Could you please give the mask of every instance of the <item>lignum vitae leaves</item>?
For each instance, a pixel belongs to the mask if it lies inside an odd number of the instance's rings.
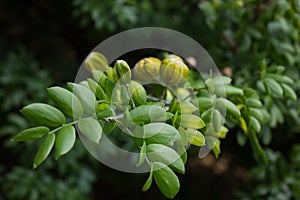
[[[69,152],[75,143],[76,133],[74,126],[77,126],[81,134],[92,142],[99,143],[104,132],[108,137],[110,132],[123,130],[128,133],[127,137],[131,137],[140,150],[140,156],[136,166],[149,165],[150,173],[148,179],[141,190],[145,191],[149,189],[154,179],[162,194],[169,198],[174,198],[180,187],[179,181],[174,171],[184,174],[187,157],[186,147],[190,144],[200,147],[205,145],[218,157],[221,152],[221,139],[225,138],[228,131],[225,124],[226,120],[241,127],[244,132],[245,138],[249,137],[253,149],[262,162],[267,163],[263,148],[259,144],[258,135],[265,120],[266,116],[264,105],[254,89],[237,87],[232,84],[232,79],[225,76],[210,77],[204,82],[201,76],[201,87],[195,83],[197,87],[193,89],[196,97],[192,100],[190,91],[185,88],[176,88],[175,92],[163,87],[181,83],[187,78],[188,74],[196,75],[191,73],[181,58],[175,55],[170,55],[162,62],[156,58],[143,59],[137,64],[132,77],[130,66],[124,61],[117,61],[114,67],[109,67],[103,56],[95,52],[85,62],[85,67],[92,75],[94,79],[89,78],[79,83],[68,83],[68,90],[60,87],[52,87],[48,89],[48,95],[53,101],[56,107],[40,103],[28,105],[21,111],[24,115],[39,126],[23,130],[11,140],[16,141],[26,141],[44,138],[34,160],[34,167],[39,166],[47,157],[55,144],[55,157],[57,158]],[[261,76],[261,86],[276,96],[285,96],[295,100],[296,95],[291,86],[292,81],[289,77],[265,72]],[[156,86],[151,84],[144,87],[138,80],[148,78],[143,75],[148,73],[151,80],[162,80],[163,84],[160,97],[155,90]],[[279,110],[273,109],[271,117]],[[135,81],[134,76],[140,78]],[[149,68],[155,65],[155,69]]]

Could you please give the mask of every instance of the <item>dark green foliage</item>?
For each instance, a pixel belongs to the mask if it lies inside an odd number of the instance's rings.
[[[37,127],[21,133],[15,137],[15,133],[25,129],[32,125],[17,113],[23,103],[29,102],[35,100],[42,102],[48,102],[46,95],[45,90],[52,82],[48,72],[39,68],[37,63],[32,58],[24,49],[16,53],[11,53],[7,55],[7,59],[1,62],[0,73],[1,86],[0,91],[1,95],[1,126],[0,131],[1,147],[1,151],[5,152],[1,158],[0,169],[1,167],[0,189],[1,193],[0,198],[7,199],[41,199],[45,198],[54,199],[90,199],[86,196],[91,192],[95,176],[93,169],[87,164],[82,164],[79,160],[85,157],[87,153],[79,143],[75,146],[68,159],[63,159],[58,162],[54,169],[54,160],[52,156],[45,164],[44,168],[33,171],[27,161],[29,158],[33,159],[38,147],[36,142],[30,142],[23,145],[17,145],[9,140],[14,136],[13,140],[20,141],[36,140],[42,137],[49,133],[48,127]],[[13,94],[21,95],[20,99]],[[66,172],[70,173],[66,179]],[[37,130],[40,134],[36,134]]]
[[[267,166],[257,166],[252,169],[252,175],[253,173],[252,181],[246,186],[244,186],[244,191],[237,193],[238,198],[243,200],[250,199],[291,199],[295,198],[296,199],[300,198],[299,188],[300,186],[300,181],[299,183],[300,176],[299,172],[300,166],[299,157],[300,153],[300,149],[299,145],[294,145],[287,156],[277,151],[273,151],[269,149],[266,151],[270,164]],[[252,188],[251,185],[256,185],[256,187]]]

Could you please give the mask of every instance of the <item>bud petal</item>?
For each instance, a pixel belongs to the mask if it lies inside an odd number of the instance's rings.
[[[110,81],[114,82],[115,81],[114,78],[113,71],[114,71],[112,67],[108,67],[106,71],[107,77],[108,77]]]
[[[86,70],[90,72],[92,72],[94,70],[99,70],[104,72],[107,68],[108,66],[108,62],[104,55],[98,52],[91,52],[87,57],[84,62],[83,64]]]
[[[160,76],[163,82],[167,85],[173,85],[178,84],[182,82],[187,78],[189,70],[187,66],[181,61],[177,58],[168,58],[168,57],[163,60],[161,65],[160,68]]]
[[[115,81],[119,81],[119,79],[122,83],[123,84],[128,84],[130,82],[131,78],[131,73],[129,65],[123,60],[117,60],[114,66],[113,75]]]
[[[141,81],[150,81],[154,79],[159,76],[159,74],[161,62],[158,58],[150,57],[149,58],[145,58],[136,63],[134,70],[134,78]]]

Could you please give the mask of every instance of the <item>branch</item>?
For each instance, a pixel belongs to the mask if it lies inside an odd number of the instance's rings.
[[[161,102],[168,105],[172,103],[170,102],[156,97],[150,96],[148,94],[147,99],[157,102]]]
[[[117,120],[123,118],[123,114],[121,114],[119,115],[113,116],[104,118],[103,120],[106,122],[109,122]]]
[[[223,30],[221,34],[224,39],[228,44],[231,49],[231,50],[236,51],[239,47],[239,46],[233,39],[228,36],[224,30]]]

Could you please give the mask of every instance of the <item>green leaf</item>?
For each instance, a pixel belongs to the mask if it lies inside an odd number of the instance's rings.
[[[146,144],[144,141],[143,144],[141,148],[140,154],[139,161],[137,165],[137,167],[141,166],[144,162],[145,161],[147,149],[146,148]]]
[[[259,132],[261,130],[261,126],[259,122],[256,118],[251,116],[250,118],[250,122],[249,127],[251,127],[257,132]]]
[[[184,146],[188,145],[188,141],[189,143],[188,138],[186,131],[185,132],[185,128],[184,130],[181,126],[180,128],[179,126],[178,131],[180,135],[180,140],[178,142],[182,144]]]
[[[180,188],[180,184],[177,176],[176,175],[169,167],[162,163],[158,162],[154,162],[153,165],[154,170],[153,173],[154,179],[159,189],[165,197],[173,199],[175,197],[178,192]]]
[[[24,107],[21,111],[22,114],[33,122],[37,124],[52,127],[57,127],[65,123],[66,119],[62,112],[56,108],[52,106],[46,104],[40,103],[34,103]]]
[[[97,104],[95,96],[92,91],[88,88],[79,84],[75,84],[74,82],[73,87],[73,93],[77,96],[83,107],[85,113],[91,115],[95,114],[96,112],[96,108]]]
[[[274,93],[280,96],[284,95],[283,94],[283,90],[279,83],[273,79],[269,78],[265,78],[265,82],[268,87],[269,88],[271,93]]]
[[[52,88],[48,88],[48,94],[49,96],[54,102],[59,109],[67,115],[76,119],[82,117],[83,113],[83,109],[81,104],[78,98],[71,92],[70,91],[60,87],[50,87]]]
[[[99,84],[98,84],[93,80],[89,78],[87,79],[89,87],[91,90],[96,96],[99,100],[106,100],[107,98],[107,97],[104,91],[100,86]]]
[[[282,84],[282,86],[284,90],[284,94],[285,96],[290,98],[295,101],[297,98],[297,96],[295,92],[290,86],[286,84]]]
[[[263,82],[264,81],[258,80],[256,83],[257,88],[264,93],[266,93],[267,92],[266,87]]]
[[[146,103],[147,99],[147,94],[145,88],[139,83],[135,81],[131,81],[129,85],[129,88],[128,88],[130,92],[135,103],[135,105],[144,105]]]
[[[237,106],[230,101],[226,99],[222,98],[218,98],[216,102],[216,108],[222,111],[224,111],[224,110],[236,118],[239,118],[241,114],[240,111]]]
[[[64,126],[64,127],[58,131],[55,144],[55,155],[56,159],[62,155],[63,155],[70,151],[74,145],[76,140],[76,136],[75,129],[72,125],[71,125]]]
[[[206,110],[212,106],[212,102],[211,98],[207,97],[199,97],[198,99],[198,103],[200,111],[202,111]]]
[[[96,83],[100,85],[102,89],[103,84],[104,86],[105,84],[105,79],[108,77],[104,74],[105,73],[99,70],[93,70],[92,73],[93,78],[96,82]]]
[[[246,101],[246,105],[250,107],[254,107],[257,108],[262,107],[262,104],[260,100],[251,98],[248,98]]]
[[[237,136],[236,140],[237,138],[237,142],[240,146],[244,146],[246,144],[247,140],[247,138],[245,134],[241,132],[238,132]]]
[[[249,138],[251,145],[251,146],[255,153],[259,161],[260,161],[266,165],[268,164],[268,159],[264,151],[259,143],[257,136],[253,131],[249,131]]]
[[[37,168],[48,156],[54,144],[55,140],[55,135],[54,133],[50,133],[41,144],[34,159],[34,161],[33,168]]]
[[[201,146],[205,145],[205,139],[202,133],[196,130],[192,129],[187,129],[186,131],[188,138],[189,142],[193,145],[197,146]]]
[[[263,144],[265,145],[269,145],[270,144],[272,140],[272,136],[271,129],[269,126],[264,126],[262,129],[262,139],[261,139]]]
[[[224,76],[216,76],[218,77],[211,78],[206,80],[205,83],[209,86],[207,87],[211,87],[214,86],[212,87],[223,85],[227,85],[231,83],[232,79],[230,77]]]
[[[212,117],[213,109],[208,109],[210,110],[207,110],[201,114],[201,118],[206,122],[204,123],[210,123],[212,119]]]
[[[187,153],[184,145],[183,145],[179,142],[177,142],[177,151],[181,158],[184,164],[187,162]]]
[[[217,13],[212,3],[213,2],[206,1],[198,4],[199,9],[202,11],[205,17],[205,21],[209,28],[213,30],[215,29],[215,27],[217,19]]]
[[[263,114],[259,109],[255,108],[250,108],[251,115],[254,116],[261,124],[263,121]]]
[[[86,80],[82,80],[84,81],[79,82],[79,85],[86,87],[88,89],[90,89],[88,82]],[[74,83],[73,82],[73,84],[74,84]]]
[[[111,81],[114,85],[115,82],[114,81],[114,72],[112,71],[114,71],[112,67],[108,67],[106,71],[107,78],[106,79]],[[104,82],[105,86],[107,84],[106,80]],[[104,87],[104,86],[100,84],[103,89]]]
[[[151,163],[151,167],[149,176],[147,180],[143,186],[142,189],[143,193],[144,192],[148,190],[149,190],[150,187],[152,183],[153,177],[153,166]]]
[[[242,89],[229,85],[225,85],[223,86],[218,86],[212,90],[212,92],[220,96],[234,96],[232,95],[242,96],[244,93]]]
[[[218,158],[219,154],[221,153],[220,146],[220,140],[218,138],[211,136],[206,136],[206,144],[208,148],[212,150],[216,158]]]
[[[221,114],[219,110],[215,109],[214,109],[212,113],[212,119],[213,127],[215,132],[219,132],[220,131],[222,126],[225,122],[225,120]]]
[[[177,110],[179,112],[177,113],[184,114],[191,114],[198,110],[198,108],[191,103],[187,101],[182,101],[184,102],[179,102],[176,104],[176,108],[170,112],[174,112],[174,114]]]
[[[229,129],[224,126],[222,126],[220,132],[217,134],[219,134],[219,138],[224,139],[226,136],[229,130],[227,130]]]
[[[122,110],[124,110],[129,106],[129,102],[130,98],[128,94],[128,92],[125,86],[123,85],[117,84],[113,90],[113,92],[111,101],[113,105]]]
[[[169,120],[173,118],[174,116],[174,114],[169,112],[166,112],[166,120]]]
[[[102,127],[103,131],[103,134],[104,132],[107,136],[116,126],[116,122],[112,121],[113,122],[105,122]]]
[[[114,91],[114,84],[112,80],[113,79],[106,78],[103,85],[102,86],[100,82],[100,86],[105,90],[105,93],[110,100],[112,96],[112,92]],[[110,67],[109,69],[111,69]]]
[[[179,117],[179,114],[177,110],[176,113],[175,113],[173,118],[172,121],[172,126],[174,126],[175,128],[176,124],[176,123]]]
[[[97,119],[105,119],[103,118],[114,116],[116,114],[114,110],[109,104],[105,103],[100,103],[99,105],[98,103],[97,110]]]
[[[204,127],[205,127],[205,122],[199,117],[195,115],[191,114],[183,114],[178,116],[176,124],[177,123],[180,127],[187,128],[196,129],[200,129]]]
[[[182,174],[186,173],[185,172],[185,169],[184,164],[180,156],[176,151],[169,147],[164,145],[158,144],[150,144],[148,145],[147,146],[147,155],[152,161],[156,162],[160,162],[165,164],[169,166],[174,170]]]
[[[35,140],[40,138],[49,133],[49,128],[43,126],[39,126],[39,127],[30,128],[22,131],[19,133],[13,138],[12,137],[12,141],[20,142],[22,141],[26,141]]]
[[[229,85],[225,85],[224,88],[225,88],[225,92],[226,96],[234,96],[232,95],[240,96],[244,95],[244,91],[241,89],[234,86]],[[218,87],[221,88],[223,87]],[[217,89],[216,92],[217,94]]]
[[[167,115],[165,109],[159,106],[155,105],[141,105],[143,106],[139,106],[134,109],[130,111],[130,115],[133,121],[137,124],[145,123],[146,124],[152,122],[162,122],[166,121]]]
[[[290,85],[294,83],[293,79],[292,79],[289,77],[284,75],[276,74],[272,74],[268,73],[264,76],[267,78],[274,79],[276,81],[283,83],[288,84]]]
[[[172,126],[168,124],[159,122],[155,122],[155,123],[146,124],[143,128],[143,133],[140,129],[136,129],[138,130],[134,132],[134,136],[140,138],[145,138],[146,143],[148,144],[157,143],[167,145],[173,145],[174,142],[179,139],[180,136],[178,131]]]
[[[99,143],[99,141],[102,135],[102,129],[98,121],[94,119],[90,118],[83,118],[85,119],[80,119],[78,125],[79,129],[82,133],[84,135],[91,141],[97,143]]]
[[[243,90],[234,86],[226,85],[225,86],[226,95],[229,96],[235,95],[240,96],[244,95],[244,94]]]

